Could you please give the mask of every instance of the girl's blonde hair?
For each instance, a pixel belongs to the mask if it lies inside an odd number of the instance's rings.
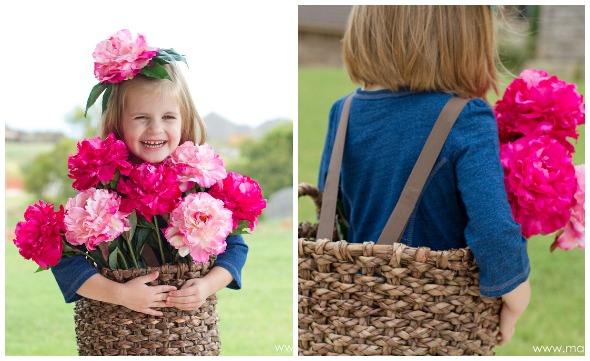
[[[121,124],[125,107],[126,95],[129,88],[137,85],[137,80],[154,87],[159,91],[166,92],[178,100],[182,121],[180,144],[189,140],[196,144],[203,144],[206,139],[205,128],[193,101],[186,81],[181,71],[176,64],[171,63],[163,66],[172,80],[151,78],[138,74],[134,79],[123,81],[113,85],[111,94],[108,100],[107,107],[101,119],[101,137],[106,138],[110,133],[114,133],[118,139],[123,139],[122,128]]]
[[[343,41],[343,58],[350,77],[353,82],[366,86],[373,85],[381,85],[393,90],[406,89],[414,92],[431,91],[452,92],[464,97],[477,97],[485,99],[487,92],[491,89],[498,93],[498,82],[495,62],[498,57],[495,42],[494,15],[490,6],[442,6],[413,5],[409,6],[354,6],[349,18]]]

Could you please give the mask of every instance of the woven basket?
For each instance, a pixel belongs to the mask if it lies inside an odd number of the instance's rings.
[[[101,355],[105,356],[132,355],[218,355],[220,351],[219,320],[215,306],[217,302],[216,295],[212,295],[197,311],[182,311],[175,308],[160,308],[164,315],[157,317],[130,310],[125,307],[84,298],[76,302],[75,311],[76,333],[79,355]],[[211,259],[208,263],[168,264],[159,267],[112,271],[104,269],[101,271],[102,275],[114,281],[123,283],[137,277],[156,271],[160,271],[159,278],[148,285],[173,285],[180,288],[186,280],[204,277],[213,263]]]
[[[481,298],[478,285],[479,273],[472,253],[468,248],[448,251],[433,251],[426,247],[416,248],[397,243],[392,246],[371,243],[355,244],[339,241],[315,240],[316,225],[303,221],[299,226],[298,259],[298,339],[299,355],[453,355],[492,355],[497,337],[501,299]],[[314,199],[318,212],[321,208],[321,193],[311,185],[299,185],[299,196],[309,195]]]

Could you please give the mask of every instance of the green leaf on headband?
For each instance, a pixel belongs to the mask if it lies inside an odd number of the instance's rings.
[[[97,83],[92,89],[89,95],[84,115],[86,117],[88,109],[95,103],[98,98],[107,87],[107,83]]]
[[[103,96],[102,101],[102,114],[104,114],[105,113],[112,90],[112,84],[110,83],[108,83],[106,87],[106,90]]]
[[[160,64],[156,63],[155,62],[154,66],[146,67],[143,68],[139,73],[149,77],[160,79],[165,79],[172,80],[165,69]]]
[[[188,64],[185,57],[176,52],[174,49],[170,48],[171,49],[160,49],[155,57],[163,59],[169,62],[176,61],[180,62],[181,61],[188,65]]]

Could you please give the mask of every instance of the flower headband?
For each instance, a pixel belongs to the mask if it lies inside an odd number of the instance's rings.
[[[95,60],[94,67],[94,75],[100,82],[93,87],[88,98],[84,115],[86,116],[88,110],[104,91],[102,102],[102,111],[105,112],[112,89],[112,84],[132,79],[139,73],[152,78],[172,80],[162,65],[177,61],[181,61],[188,65],[185,58],[173,49],[162,49],[149,47],[143,35],[138,34],[137,39],[133,37],[129,30],[124,29],[97,44],[96,48],[92,55]]]

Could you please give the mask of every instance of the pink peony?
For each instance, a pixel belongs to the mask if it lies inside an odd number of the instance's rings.
[[[121,174],[128,175],[132,165],[127,161],[128,157],[128,151],[124,142],[115,138],[114,134],[111,133],[104,141],[99,137],[91,139],[85,139],[77,143],[78,150],[77,154],[69,156],[68,163],[69,172],[68,176],[75,180],[72,187],[78,190],[85,190],[95,186],[100,182],[110,182],[114,177],[116,170],[119,170]]]
[[[46,268],[57,265],[62,256],[63,246],[61,232],[65,230],[63,206],[60,206],[59,210],[55,212],[53,204],[46,204],[40,200],[39,203],[28,207],[24,214],[25,220],[17,223],[15,231],[16,238],[13,241],[18,248],[21,255],[26,259],[31,259],[35,262],[42,268]]]
[[[569,222],[565,226],[563,232],[556,237],[555,244],[556,247],[566,250],[570,250],[577,246],[581,249],[585,249],[585,208],[584,204],[585,200],[585,167],[583,164],[575,166],[576,176],[578,183],[578,189],[574,197],[577,203],[572,208]]]
[[[209,191],[210,195],[225,202],[225,207],[232,211],[233,223],[233,228],[236,229],[240,221],[244,220],[248,221],[250,230],[254,229],[258,222],[258,217],[266,206],[266,201],[262,196],[262,192],[258,183],[247,176],[233,172],[229,172],[224,180],[218,181]]]
[[[129,30],[123,29],[107,39],[98,43],[94,52],[92,55],[95,60],[94,67],[94,73],[99,82],[119,83],[120,81],[131,79],[141,71],[157,53],[159,49],[148,46],[143,35],[138,34],[137,39],[133,37]]]
[[[64,220],[67,229],[65,235],[68,242],[73,245],[80,245],[85,244],[88,251],[93,251],[101,242],[108,242],[116,238],[125,231],[130,230],[129,221],[126,217],[130,214],[120,210],[121,198],[118,194],[105,189],[99,189],[91,188],[81,192],[74,198],[70,198],[66,205],[66,212]]]
[[[524,137],[513,142],[502,145],[500,155],[505,174],[505,184],[514,219],[522,226],[523,235],[527,238],[536,234],[547,234],[556,231],[564,226],[570,219],[570,209],[575,203],[574,195],[577,189],[577,182],[571,156],[565,147],[552,137],[542,136],[538,138]]]
[[[498,123],[500,140],[502,144],[524,136],[532,136],[551,135],[568,148],[571,153],[575,149],[565,137],[579,138],[575,126],[585,123],[585,107],[583,101],[583,96],[577,93],[576,84],[568,84],[554,76],[548,77],[547,72],[534,69],[527,69],[508,86],[502,99],[497,102],[494,108]]]
[[[166,238],[172,246],[179,250],[179,255],[183,257],[190,253],[195,262],[206,262],[210,255],[217,255],[225,251],[227,236],[232,232],[232,213],[224,207],[223,202],[210,196],[206,193],[199,192],[190,194],[171,212],[167,227],[164,232]]]
[[[219,180],[226,178],[226,171],[223,161],[218,154],[215,154],[212,148],[207,145],[194,145],[192,141],[187,141],[176,148],[176,149],[166,161],[177,171],[182,192],[186,191],[191,188],[195,182],[200,186],[206,188],[211,186]]]
[[[155,165],[148,163],[144,163],[134,166],[127,180],[122,177],[117,186],[117,191],[126,196],[122,202],[122,210],[131,212],[133,209],[137,209],[138,215],[145,217],[146,220],[150,221],[154,215],[168,213],[176,207],[177,202],[182,195],[180,190],[176,172],[166,164],[162,163]]]

